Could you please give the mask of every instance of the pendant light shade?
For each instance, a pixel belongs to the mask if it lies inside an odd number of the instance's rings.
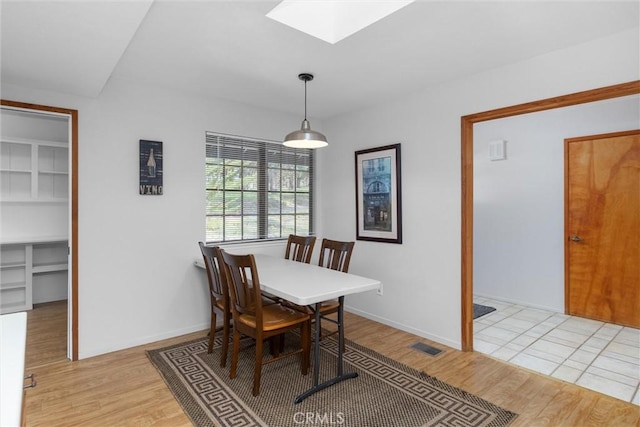
[[[313,74],[303,73],[297,77],[301,80],[305,82],[305,112],[304,119],[302,122],[301,129],[292,132],[287,135],[284,140],[283,145],[295,148],[317,148],[324,147],[328,145],[326,137],[322,133],[312,130],[307,119],[307,101],[306,82],[313,80]]]

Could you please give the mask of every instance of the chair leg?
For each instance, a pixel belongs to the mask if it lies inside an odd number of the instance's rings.
[[[208,349],[208,354],[212,353],[215,335],[216,327],[216,314],[214,310],[212,310],[211,315],[211,320],[209,336]]]
[[[256,351],[255,355],[254,376],[253,393],[252,391],[253,396],[258,396],[260,387],[261,375],[262,364],[263,342],[262,337],[258,336],[256,339]]]
[[[232,360],[232,364],[230,372],[230,378],[232,379],[236,377],[239,350],[240,338],[240,333],[234,327],[234,338],[233,343]]]
[[[273,358],[275,358],[279,357],[281,350],[280,340],[280,336],[278,335],[270,338],[269,339],[270,352]]]
[[[280,354],[284,352],[285,344],[285,334],[280,334],[275,336],[274,336],[269,339],[271,351],[271,355],[276,359]]]
[[[224,368],[226,365],[229,343],[230,327],[230,313],[223,313],[223,341],[222,346],[221,361],[220,366]]]

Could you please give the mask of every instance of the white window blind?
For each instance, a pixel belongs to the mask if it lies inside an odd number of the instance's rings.
[[[287,238],[289,234],[313,235],[313,150],[288,148],[279,143],[236,136],[206,132],[206,242],[248,241]]]

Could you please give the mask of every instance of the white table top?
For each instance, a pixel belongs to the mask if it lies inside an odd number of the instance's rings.
[[[364,277],[349,273],[345,273],[314,265],[288,260],[282,258],[255,253],[255,257],[261,289],[266,292],[300,305],[309,305],[347,295],[378,289],[382,283],[378,280]]]
[[[0,426],[20,426],[22,406],[24,375],[27,316],[26,312],[19,312],[0,316]]]

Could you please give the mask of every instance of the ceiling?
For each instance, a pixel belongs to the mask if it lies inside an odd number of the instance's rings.
[[[419,0],[334,45],[318,40],[264,16],[279,2],[271,1],[139,0],[127,1],[77,0],[71,1],[1,0],[1,78],[4,83],[97,98],[110,78],[118,78],[220,98],[294,114],[302,114],[304,106],[304,85],[296,76],[303,71],[313,73],[315,78],[308,86],[308,115],[314,118],[326,118],[405,95],[414,90],[501,66],[639,26],[639,1],[439,1]]]

